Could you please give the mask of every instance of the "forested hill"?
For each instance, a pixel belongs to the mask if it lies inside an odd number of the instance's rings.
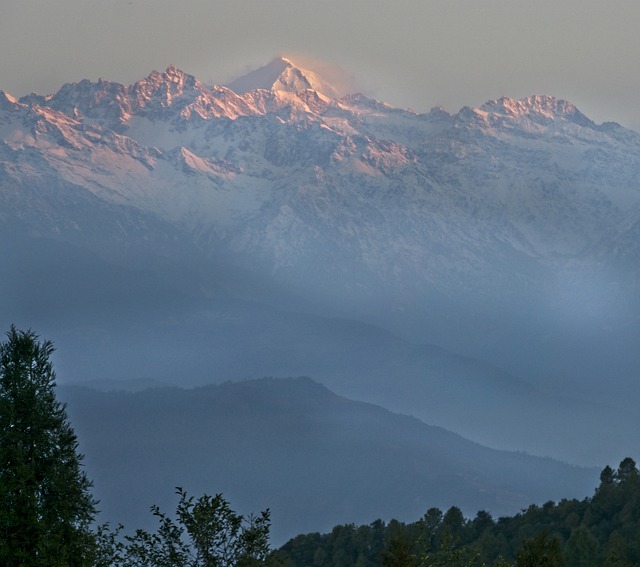
[[[640,565],[640,474],[634,460],[626,457],[615,471],[608,465],[601,473],[599,486],[592,497],[580,501],[564,499],[556,503],[550,501],[541,506],[532,505],[513,517],[492,518],[487,512],[481,511],[472,519],[465,519],[458,508],[452,507],[445,513],[435,508],[430,508],[420,520],[407,524],[393,520],[387,523],[378,520],[368,525],[342,525],[323,535],[317,533],[298,536],[283,546],[279,552],[287,567],[375,567],[461,566],[472,567],[520,567],[537,565],[575,567],[626,566]]]
[[[468,515],[483,507],[495,514],[511,514],[532,502],[540,503],[564,496],[580,498],[591,493],[597,483],[598,471],[522,454],[488,449],[447,431],[373,405],[346,399],[308,378],[264,379],[205,386],[196,389],[158,388],[134,392],[100,392],[81,387],[60,387],[57,392],[67,407],[79,439],[88,473],[94,482],[94,496],[101,501],[101,521],[150,529],[156,521],[147,511],[153,503],[166,510],[172,506],[174,486],[183,486],[192,493],[222,492],[241,510],[270,507],[273,512],[273,541],[280,544],[299,533],[328,530],[338,522],[365,522],[380,517],[411,521],[431,506],[446,507],[457,505]]]

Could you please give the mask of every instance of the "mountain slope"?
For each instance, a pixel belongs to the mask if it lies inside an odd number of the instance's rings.
[[[280,541],[302,532],[325,530],[340,522],[369,522],[379,517],[416,518],[432,506],[460,505],[469,515],[484,507],[495,514],[513,513],[527,504],[563,497],[580,497],[591,492],[596,481],[597,471],[572,467],[549,460],[489,450],[439,428],[430,427],[414,419],[391,413],[378,407],[342,399],[309,379],[264,379],[184,390],[163,388],[135,393],[100,393],[82,388],[60,387],[60,397],[68,402],[69,416],[79,437],[86,463],[107,520],[126,522],[128,529],[152,525],[153,519],[147,510],[154,503],[171,510],[174,486],[181,485],[192,494],[221,492],[244,512],[271,507],[275,541]]]
[[[330,102],[318,98],[308,105],[314,91],[301,91],[281,99],[277,88],[250,91],[239,95],[220,87],[209,88],[178,69],[171,67],[129,87],[106,82],[69,84],[50,97],[33,96],[5,104],[3,133],[8,179],[21,181],[11,164],[31,152],[46,162],[47,172],[63,182],[77,183],[103,200],[126,203],[197,230],[202,223],[216,227],[232,223],[227,245],[239,253],[264,255],[277,263],[273,242],[260,239],[267,229],[282,246],[284,230],[294,230],[300,243],[287,242],[286,259],[314,249],[313,234],[318,232],[350,247],[361,266],[375,273],[392,262],[370,232],[367,209],[376,221],[376,236],[393,250],[397,270],[410,269],[404,254],[417,252],[430,260],[431,270],[412,268],[424,280],[442,278],[444,269],[479,270],[508,252],[533,265],[578,257],[613,232],[640,200],[635,180],[640,158],[640,137],[619,127],[594,125],[568,102],[540,96],[517,101],[505,98],[450,116],[440,111],[424,115],[393,109],[358,96]],[[157,187],[154,200],[142,186],[150,183]],[[97,164],[101,164],[116,180],[106,180]],[[190,191],[186,199],[177,191],[178,183]],[[460,264],[460,247],[467,251],[467,261]],[[257,183],[249,199],[240,196]],[[280,63],[302,73],[285,59]],[[352,237],[344,228],[356,228]],[[37,172],[46,164],[34,163]]]
[[[549,265],[565,270],[568,261],[590,265],[589,249],[618,237],[620,228],[632,220],[640,197],[635,180],[640,162],[640,138],[625,129],[593,124],[569,103],[548,97],[533,97],[520,101],[503,99],[450,116],[440,111],[422,116],[376,104],[360,96],[329,102],[308,90],[281,96],[282,90],[255,90],[239,95],[223,88],[209,88],[172,66],[129,87],[101,82],[67,85],[50,97],[31,97],[5,105],[4,160],[7,180],[20,184],[34,181],[28,171],[45,172],[60,185],[77,184],[103,200],[149,211],[198,235],[215,233],[222,238],[222,245],[248,266],[258,260],[275,268],[275,275],[283,281],[306,287],[314,278],[302,277],[314,268],[303,259],[319,254],[331,263],[330,271],[357,281],[370,277],[402,290],[405,302],[416,299],[406,283],[417,277],[420,287],[460,288],[463,277],[473,277],[486,293],[493,285],[508,289],[521,277],[547,276]],[[34,158],[33,166],[16,173],[15,163]],[[217,249],[221,243],[218,239],[199,244]]]

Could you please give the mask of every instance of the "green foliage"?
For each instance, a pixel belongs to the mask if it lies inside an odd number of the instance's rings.
[[[564,563],[558,539],[554,538],[549,538],[547,532],[542,532],[535,537],[523,542],[517,554],[516,567],[562,567]]]
[[[569,565],[577,567],[596,567],[599,565],[600,547],[599,543],[586,526],[581,525],[573,530],[565,546],[564,552],[565,562]]]
[[[274,563],[269,546],[270,514],[268,509],[256,516],[245,517],[233,511],[226,500],[219,494],[214,496],[204,495],[195,500],[181,488],[176,488],[179,499],[174,519],[155,506],[150,510],[158,518],[159,526],[155,534],[138,529],[134,535],[121,537],[122,526],[112,533],[104,526],[98,534],[100,567],[110,565],[117,567],[257,567]]]
[[[634,460],[626,457],[616,470],[606,466],[601,475],[600,484],[593,497],[582,500],[565,500],[530,506],[519,514],[494,520],[486,511],[480,511],[473,520],[466,520],[458,508],[452,507],[445,513],[435,508],[430,508],[418,522],[406,524],[393,520],[386,524],[379,520],[368,526],[342,528],[326,535],[299,536],[282,547],[280,553],[288,567],[326,567],[338,565],[338,557],[358,558],[358,567],[403,566],[412,567],[458,566],[471,567],[539,567],[564,565],[568,567],[619,567],[640,565],[640,474]]]
[[[479,554],[473,551],[470,547],[461,545],[459,539],[454,539],[449,533],[445,533],[439,546],[431,553],[425,553],[419,557],[419,563],[420,567],[480,567]]]
[[[120,524],[115,530],[111,530],[109,524],[103,524],[97,527],[95,535],[95,549],[93,559],[93,567],[106,567],[126,565],[126,548],[121,536],[124,528]]]
[[[91,485],[81,467],[82,456],[78,452],[77,438],[67,419],[65,407],[55,399],[55,375],[50,359],[54,346],[48,341],[40,342],[36,333],[17,331],[13,325],[7,333],[7,340],[0,344],[0,565],[63,566],[84,565],[90,559],[93,546],[93,537],[90,526],[95,514],[95,503],[90,494]]]
[[[384,567],[418,567],[418,558],[413,554],[410,543],[398,536],[391,538],[386,547],[381,554],[381,565]]]

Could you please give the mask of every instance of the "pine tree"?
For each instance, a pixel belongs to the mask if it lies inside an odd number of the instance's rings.
[[[65,406],[55,399],[55,375],[50,358],[54,348],[49,341],[40,341],[36,333],[19,331],[13,325],[7,333],[7,340],[0,344],[0,565],[43,566],[79,566],[88,564],[93,540],[90,526],[95,514],[95,503],[90,494],[91,484],[83,470],[76,436],[67,419]]]

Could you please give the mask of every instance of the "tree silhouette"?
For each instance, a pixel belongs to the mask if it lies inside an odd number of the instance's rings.
[[[180,486],[175,490],[179,497],[175,520],[156,506],[152,507],[152,513],[159,519],[159,527],[154,534],[139,529],[133,536],[125,536],[126,544],[114,545],[114,538],[103,540],[111,550],[110,565],[157,567],[257,567],[269,564],[271,559],[269,546],[270,514],[268,509],[255,516],[242,516],[233,511],[221,494],[210,496],[205,494],[194,500]],[[104,557],[108,557],[109,553],[103,553]]]
[[[31,331],[23,332],[12,326],[6,335],[8,340],[0,344],[0,564],[28,566],[72,566],[85,564],[91,553],[93,538],[90,526],[95,514],[95,503],[90,494],[91,484],[82,468],[76,435],[68,422],[64,405],[58,402],[55,395],[55,374],[49,358],[54,348],[49,341],[40,342],[38,336]]]

